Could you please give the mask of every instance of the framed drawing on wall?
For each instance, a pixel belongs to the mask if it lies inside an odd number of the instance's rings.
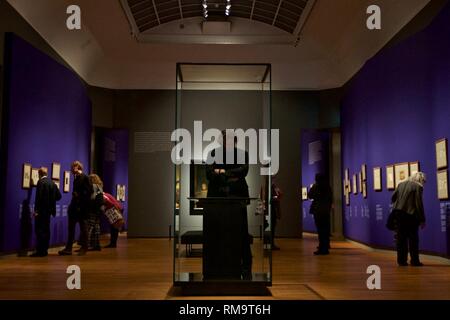
[[[394,166],[395,172],[395,187],[397,187],[400,183],[405,181],[408,179],[409,175],[409,163],[405,162],[407,163],[401,163],[397,164]]]
[[[345,195],[345,202],[346,206],[350,206],[350,194],[348,191]]]
[[[445,138],[438,140],[436,142],[436,163],[438,171],[440,169],[447,168],[448,164],[447,159],[447,140],[448,139]]]
[[[374,191],[382,191],[382,171],[381,167],[376,167],[374,168],[373,169],[373,187]]]
[[[367,168],[366,164],[364,164],[361,166],[361,170],[362,180],[365,181],[367,180]]]
[[[31,181],[32,165],[27,163],[26,163],[24,164],[23,165],[23,171],[22,184],[22,188],[25,189],[29,189],[31,186]]]
[[[303,201],[308,200],[308,191],[307,187],[302,187],[302,199]]]
[[[353,193],[355,196],[358,192],[357,185],[357,177],[355,173],[353,176]]]
[[[126,201],[126,186],[124,185],[122,185],[121,192],[122,192],[121,195],[121,201],[124,202]]]
[[[362,188],[362,192],[363,198],[367,198],[367,182],[365,181],[363,181]]]
[[[388,190],[391,190],[395,189],[395,182],[394,167],[393,165],[389,165],[387,166],[386,167],[386,186]]]
[[[70,171],[64,171],[64,183],[63,192],[68,193],[70,190]]]
[[[60,175],[61,167],[60,163],[55,162],[53,163],[52,164],[52,179],[55,180],[60,180]]]
[[[116,200],[120,201],[121,199],[121,186],[122,185],[118,184],[116,186]]]
[[[349,181],[349,169],[345,169],[344,176],[345,181]]]
[[[448,200],[449,196],[448,187],[448,174],[447,170],[439,170],[437,174],[437,179],[438,199],[441,200]]]
[[[409,163],[409,167],[410,175],[411,175],[420,171],[420,165],[419,161],[414,161],[416,162],[411,162]]]
[[[31,184],[33,187],[38,185],[37,184],[39,180],[39,172],[38,174],[39,169],[37,168],[32,168],[31,173]]]
[[[362,172],[360,172],[359,174],[358,172],[359,187],[359,193],[362,193],[363,189],[362,183],[363,184]]]

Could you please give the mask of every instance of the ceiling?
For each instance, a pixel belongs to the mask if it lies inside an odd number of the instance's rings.
[[[204,20],[216,19],[226,19],[225,14],[228,5],[229,7],[229,17],[239,17],[262,22],[290,33],[294,33],[303,12],[309,0],[204,0],[122,0],[122,4],[132,15],[128,18],[135,24],[138,31],[143,32],[147,30],[169,22],[194,17],[205,17],[205,9],[209,15]]]
[[[122,0],[7,0],[89,85],[118,89],[175,89],[176,64],[180,62],[205,63],[272,63],[272,88],[276,90],[315,90],[339,87],[346,83],[355,73],[414,17],[430,0],[309,0],[297,21],[296,28],[292,33],[276,24],[281,18],[258,21],[255,11],[256,6],[270,2],[279,4],[300,3],[301,0],[280,1],[276,0],[233,0],[229,19],[223,19],[219,33],[206,34],[200,1],[196,16],[172,20],[153,26],[141,26],[137,35]],[[382,30],[371,31],[366,28],[366,8],[373,3],[382,8]],[[80,6],[82,17],[82,30],[69,31],[66,27],[66,8],[74,3]],[[237,3],[254,2],[254,16],[243,17]],[[180,17],[189,11],[182,6],[192,0],[177,0]],[[149,0],[161,15],[161,3],[169,0]],[[223,32],[223,25],[230,26],[228,35]],[[171,1],[170,8],[175,8],[175,2]],[[306,6],[310,11],[305,16]],[[148,4],[147,0],[141,2]]]

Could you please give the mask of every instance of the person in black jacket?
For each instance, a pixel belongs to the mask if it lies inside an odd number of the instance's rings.
[[[30,255],[30,257],[44,257],[48,255],[48,250],[50,238],[50,216],[56,216],[56,202],[61,199],[61,194],[55,183],[47,177],[47,168],[39,168],[39,180],[37,186],[35,200],[35,208],[34,212],[35,222],[36,244],[36,252]]]
[[[215,157],[217,151],[223,153],[223,163],[214,163],[208,166],[207,170],[208,188],[207,197],[240,197],[249,198],[249,193],[248,186],[246,179],[249,169],[249,156],[247,151],[236,148],[236,138],[233,134],[227,136],[225,131],[222,131],[223,143],[221,147],[212,151],[210,156]],[[243,205],[241,215],[242,219],[241,224],[241,269],[243,279],[247,280],[251,279],[252,257],[248,227],[247,207]],[[230,152],[234,152],[234,160],[230,163],[226,161],[227,155],[231,158]],[[238,154],[242,155],[243,163],[238,163]],[[212,162],[209,159],[208,163]]]
[[[325,255],[329,254],[330,238],[330,226],[331,228],[330,216],[332,205],[332,191],[327,179],[324,175],[317,173],[315,179],[315,183],[308,192],[308,198],[313,200],[310,209],[310,213],[313,214],[318,234],[319,242],[318,250],[313,253],[316,255]]]
[[[81,247],[79,250],[79,255],[86,255],[88,248],[88,228],[87,224],[88,214],[91,202],[91,197],[93,190],[89,177],[83,173],[83,165],[78,161],[74,161],[71,166],[71,170],[74,176],[72,199],[68,209],[68,215],[69,219],[68,228],[68,240],[66,246],[63,250],[59,251],[59,255],[72,255],[72,248],[74,240],[76,223],[78,223],[80,228],[80,243]]]
[[[423,202],[422,198],[423,194],[423,186],[426,180],[425,175],[421,172],[416,172],[408,180],[403,182],[398,185],[392,196],[393,209],[397,220],[397,261],[399,266],[407,266],[408,248],[411,260],[410,262],[412,266],[423,266],[419,258],[419,238],[418,231],[419,227],[425,228],[425,216]]]

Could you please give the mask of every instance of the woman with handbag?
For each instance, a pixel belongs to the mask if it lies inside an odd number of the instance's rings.
[[[103,207],[104,202],[103,199],[103,183],[98,175],[92,173],[89,177],[90,182],[92,186],[92,191],[90,204],[90,208],[88,216],[88,236],[89,250],[96,251],[101,251],[100,240],[100,216],[104,208]]]
[[[104,192],[103,194],[105,206],[105,213],[111,225],[110,228],[110,243],[103,248],[117,248],[117,242],[120,230],[124,223],[123,214],[123,208],[119,201],[116,200],[115,197],[108,193]]]

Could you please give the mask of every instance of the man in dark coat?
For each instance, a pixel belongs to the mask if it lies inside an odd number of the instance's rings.
[[[215,157],[217,152],[223,153],[223,163],[214,163],[207,167],[207,178],[209,182],[208,187],[208,192],[207,197],[236,197],[249,198],[249,193],[248,186],[246,179],[249,169],[249,156],[247,151],[236,148],[236,139],[234,135],[227,136],[223,130],[223,146],[211,152],[211,156]],[[248,232],[248,226],[247,207],[243,205],[241,215],[241,245],[242,277],[246,280],[251,279],[252,257],[250,242],[250,238]],[[234,158],[230,163],[225,160],[231,157],[231,152],[234,152]],[[238,163],[239,155],[245,160],[244,163]],[[208,163],[212,162],[209,159]]]
[[[332,191],[327,179],[323,174],[316,174],[315,180],[315,184],[313,185],[308,193],[308,198],[313,200],[310,209],[310,213],[313,214],[318,234],[319,242],[318,250],[313,253],[316,255],[325,255],[329,254],[331,221],[332,195]]]
[[[78,223],[80,228],[80,243],[81,247],[79,251],[79,255],[85,255],[88,250],[88,232],[87,221],[91,196],[93,192],[93,189],[88,176],[83,173],[83,165],[78,161],[74,161],[71,166],[71,170],[74,176],[72,199],[68,211],[68,216],[69,220],[68,227],[68,240],[66,246],[63,250],[59,251],[59,255],[72,255],[72,246],[74,241],[76,224]]]
[[[392,196],[393,210],[395,213],[397,221],[397,261],[399,266],[407,266],[408,250],[410,254],[412,266],[422,266],[419,257],[419,237],[418,230],[419,226],[425,228],[425,216],[423,202],[422,198],[423,194],[423,186],[425,182],[425,174],[418,172],[412,175],[408,180],[403,182],[398,185]]]
[[[36,191],[34,216],[35,218],[36,248],[36,252],[30,255],[32,257],[44,257],[48,255],[48,250],[50,238],[50,216],[56,216],[56,202],[61,199],[61,194],[58,188],[54,182],[47,177],[47,168],[39,168],[39,179]]]

